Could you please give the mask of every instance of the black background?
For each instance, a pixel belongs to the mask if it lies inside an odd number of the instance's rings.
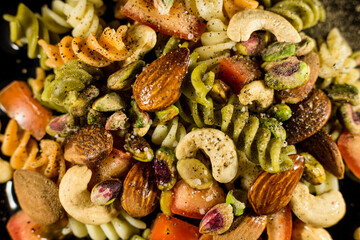
[[[354,51],[360,49],[360,0],[346,1],[348,0],[324,0],[323,3],[325,4],[327,13],[327,22],[319,24],[314,28],[307,31],[315,37],[325,37],[329,30],[334,26],[338,27],[348,41]],[[9,40],[9,30],[8,23],[1,18],[0,23],[0,81],[0,90],[10,82],[14,80],[27,80],[28,77],[35,77],[35,69],[37,62],[30,60],[26,57],[26,48],[17,50],[13,49]],[[345,218],[340,221],[335,227],[328,229],[332,236],[336,240],[353,239],[353,233],[356,227],[360,227],[360,183],[354,182],[347,177],[340,181],[340,189],[345,199],[347,207],[347,212]],[[17,209],[11,209],[5,191],[6,185],[0,183],[0,240],[6,240],[10,239],[5,228],[6,223],[8,219]],[[9,13],[15,15],[19,1],[5,0],[2,4],[0,11],[1,16],[5,13]],[[48,1],[42,0],[24,0],[23,2],[35,12],[40,12],[40,7]],[[1,132],[3,132],[4,124],[7,120],[5,114],[0,111],[0,117],[3,124]]]

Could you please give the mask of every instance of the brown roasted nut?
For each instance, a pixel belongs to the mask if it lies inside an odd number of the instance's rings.
[[[299,155],[290,155],[290,156],[294,163],[290,170],[274,174],[262,171],[252,183],[248,192],[248,199],[255,212],[260,215],[264,215],[273,213],[277,212],[286,206],[289,202],[291,198],[296,186],[300,179],[303,173],[304,167],[304,158]]]
[[[283,101],[286,103],[294,104],[299,102],[306,98],[307,95],[309,94],[313,87],[318,77],[319,72],[320,68],[320,61],[319,56],[318,54],[314,52],[310,52],[310,53],[304,56],[299,58],[300,60],[304,62],[308,65],[310,69],[310,73],[308,81],[303,85],[299,87],[291,89],[276,91],[276,98],[281,101]]]
[[[20,205],[26,214],[30,216],[32,220],[41,225],[47,225],[56,223],[60,220],[65,216],[65,212],[60,202],[58,194],[59,191],[57,185],[51,180],[42,174],[38,172],[31,170],[25,170],[21,169],[14,172],[14,186],[16,195]]]
[[[138,162],[131,168],[126,177],[123,184],[123,192],[121,198],[121,204],[123,208],[127,213],[133,217],[142,217],[146,216],[152,212],[156,209],[159,203],[160,192],[157,187],[151,163]]]
[[[109,132],[102,127],[94,125],[89,125],[82,128],[74,134],[66,138],[64,148],[64,158],[68,161],[77,164],[84,164],[91,165],[105,158],[109,155],[112,150],[113,144],[113,138],[110,132]]]
[[[339,149],[337,145],[334,141],[329,134],[328,134],[323,130],[321,130],[315,134],[301,143],[301,147],[306,151],[313,155],[322,165],[323,167],[339,179],[344,178],[345,166]]]
[[[213,235],[213,240],[224,240],[237,239],[248,240],[259,239],[265,228],[267,224],[267,215],[258,216],[252,212],[248,212],[235,219],[232,225],[228,231],[222,234],[217,235]]]
[[[318,89],[314,89],[305,100],[292,107],[293,115],[288,121],[284,122],[284,127],[287,133],[287,142],[292,145],[300,142],[311,136],[320,130],[325,124],[330,117],[331,109],[331,101],[322,90]]]
[[[175,103],[181,95],[181,87],[188,68],[190,51],[186,48],[178,48],[159,58],[146,67],[143,71],[137,78],[133,86],[133,94],[136,102],[141,110],[153,112],[164,109]]]

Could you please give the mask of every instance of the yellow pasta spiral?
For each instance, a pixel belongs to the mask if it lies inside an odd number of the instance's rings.
[[[63,37],[61,41],[56,45],[52,45],[43,40],[39,40],[39,44],[45,51],[49,59],[45,62],[49,67],[56,68],[73,59],[78,59],[91,66],[100,67],[104,67],[110,65],[112,62],[125,60],[129,56],[129,52],[126,48],[124,41],[124,38],[127,30],[127,26],[120,26],[116,31],[108,27],[104,29],[98,40],[93,32],[86,38],[79,36],[75,37],[67,36]]]

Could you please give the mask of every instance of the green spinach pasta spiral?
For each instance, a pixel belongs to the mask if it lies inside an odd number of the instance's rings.
[[[284,17],[294,26],[296,30],[300,31],[311,27],[315,25],[320,21],[325,21],[325,10],[322,4],[319,0],[301,0],[297,1],[293,0],[283,0],[279,1],[275,1],[275,3],[271,2],[271,7],[269,6],[271,1],[265,1],[264,5],[268,7],[267,10],[274,12]]]
[[[218,127],[232,138],[237,145],[240,151],[243,151],[248,159],[260,165],[265,170],[269,172],[278,172],[283,171],[291,167],[292,162],[288,155],[296,152],[294,146],[287,146],[287,143],[279,137],[274,137],[271,131],[260,122],[260,118],[252,114],[248,111],[247,107],[240,104],[238,98],[234,95],[231,96],[227,103],[223,106],[214,103],[209,93],[214,83],[215,75],[212,71],[207,72],[207,65],[201,64],[193,69],[191,76],[184,89],[183,96],[177,103],[180,117],[186,122],[194,124],[197,127]]]
[[[20,46],[27,44],[27,56],[31,59],[36,59],[40,53],[40,66],[45,69],[48,67],[45,64],[47,57],[44,51],[38,44],[38,39],[43,39],[49,42],[58,41],[58,36],[52,32],[48,30],[43,21],[33,12],[25,5],[23,3],[19,3],[16,15],[14,16],[7,14],[4,15],[4,19],[9,22],[10,30],[10,40]]]
[[[78,97],[81,91],[85,89],[88,86],[94,81],[100,79],[102,75],[102,71],[98,68],[90,66],[78,60],[71,60],[59,68],[55,69],[53,75],[49,75],[46,79],[44,85],[44,89],[41,96],[41,100],[56,106],[56,110],[63,112],[68,112],[69,108],[75,101]]]

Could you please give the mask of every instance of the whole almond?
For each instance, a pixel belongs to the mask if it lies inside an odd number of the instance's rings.
[[[258,175],[251,185],[248,194],[248,199],[255,212],[260,215],[265,215],[277,212],[286,206],[289,202],[295,189],[295,188],[301,177],[304,169],[305,163],[304,158],[300,155],[290,155],[290,156],[294,163],[291,169],[286,171],[274,174],[263,171]]]
[[[289,120],[284,122],[284,127],[287,133],[287,139],[286,139],[289,144],[295,144],[302,141],[311,136],[321,129],[325,124],[330,117],[331,109],[331,101],[322,90],[318,89],[313,89],[313,90],[306,99],[299,103],[291,107],[293,112],[292,116]]]
[[[324,168],[330,172],[339,179],[344,179],[345,167],[341,154],[341,153],[337,145],[334,141],[329,134],[328,134],[323,130],[321,130],[309,138],[300,143],[303,150],[311,154],[322,164]]]
[[[162,56],[147,66],[137,78],[133,86],[133,94],[136,102],[141,110],[153,112],[164,109],[175,103],[179,98],[181,94],[181,89],[183,81],[188,69],[190,52],[188,48],[178,48]]]
[[[127,213],[133,217],[142,217],[146,216],[152,212],[156,209],[159,203],[160,192],[157,187],[151,163],[138,162],[132,166],[125,179],[123,185],[123,192],[121,198],[121,204],[123,208]]]
[[[301,101],[307,97],[307,96],[311,91],[318,77],[320,68],[320,59],[318,54],[314,52],[310,52],[310,53],[306,55],[301,57],[300,60],[304,61],[309,67],[310,68],[310,72],[308,81],[303,85],[297,88],[284,90],[276,91],[276,98],[287,103],[294,104],[295,104]]]
[[[56,223],[60,220],[65,216],[65,212],[60,202],[58,194],[59,191],[57,185],[53,181],[42,174],[38,172],[31,170],[25,170],[21,169],[14,172],[14,186],[16,195],[20,205],[24,212],[28,215],[37,223],[43,225],[47,225]]]
[[[265,228],[267,224],[267,216],[263,215],[258,217],[254,212],[250,211],[252,212],[247,212],[242,215],[236,219],[234,221],[232,225],[228,231],[223,234],[217,235],[213,235],[213,240],[230,240],[234,239],[243,240],[250,240],[259,239]]]

